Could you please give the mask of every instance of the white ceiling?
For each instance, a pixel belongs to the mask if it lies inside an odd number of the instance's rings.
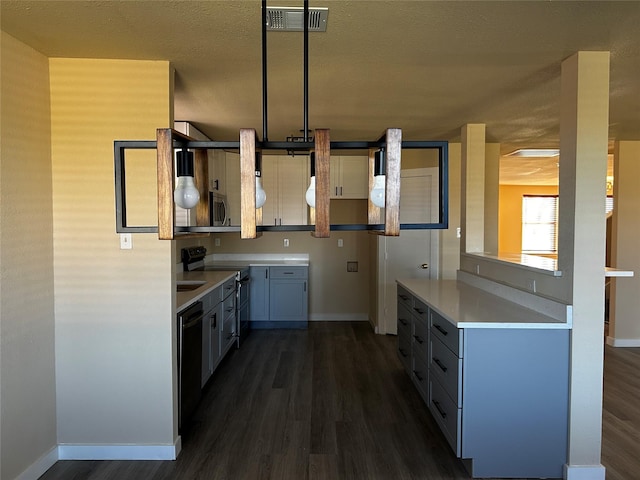
[[[327,33],[310,33],[309,127],[331,129],[331,140],[376,140],[387,127],[402,127],[404,140],[459,140],[460,127],[466,123],[485,123],[488,142],[500,142],[503,154],[522,147],[559,147],[560,63],[578,50],[607,50],[611,52],[610,139],[640,140],[640,1],[584,1],[407,1],[311,0],[310,5],[330,8]],[[239,128],[253,128],[262,133],[260,1],[141,1],[49,1],[1,0],[1,29],[47,56],[170,60],[176,68],[175,119],[188,120],[216,140],[237,140]],[[303,127],[302,70],[302,33],[268,33],[269,140],[283,140]],[[548,183],[556,169],[557,158],[543,160],[503,159],[501,176],[504,183]],[[302,1],[269,0],[269,6],[302,5]]]

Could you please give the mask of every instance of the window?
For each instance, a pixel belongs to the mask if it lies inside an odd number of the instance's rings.
[[[522,244],[521,248],[523,253],[542,254],[557,254],[557,248],[558,202],[558,196],[536,196],[524,195],[522,205]],[[613,207],[614,201],[612,195],[605,198],[605,212],[608,214],[613,211]]]
[[[557,253],[557,229],[558,207],[558,196],[530,196],[524,195],[522,205],[522,253],[546,253],[550,254]]]

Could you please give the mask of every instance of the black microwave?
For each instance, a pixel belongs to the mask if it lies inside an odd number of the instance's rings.
[[[215,192],[209,192],[209,206],[210,226],[226,226],[228,222],[228,210],[226,198],[225,196]]]

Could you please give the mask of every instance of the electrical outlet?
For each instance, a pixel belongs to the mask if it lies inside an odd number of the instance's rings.
[[[221,241],[220,238],[215,238],[214,243],[215,246],[218,247],[221,245]]]
[[[283,243],[284,245],[284,247],[289,247],[289,239],[285,238]]]
[[[358,272],[358,262],[356,261],[348,261],[347,264],[347,272]]]
[[[338,239],[338,247],[343,247],[343,239]]]
[[[461,227],[457,227],[456,230],[456,238],[461,238]]]
[[[129,233],[123,233],[125,234],[120,234],[120,249],[132,249],[132,235]]]

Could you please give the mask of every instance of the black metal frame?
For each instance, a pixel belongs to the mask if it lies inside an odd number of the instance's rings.
[[[116,222],[116,233],[158,233],[158,226],[131,226],[127,225],[126,202],[125,154],[127,149],[157,149],[157,141],[114,141]],[[448,141],[403,141],[401,145],[402,149],[437,149],[439,160],[439,219],[437,223],[400,223],[400,230],[441,229],[448,229]],[[174,148],[204,149],[239,150],[240,142],[193,141],[174,139]],[[311,142],[257,142],[255,146],[263,151],[274,150],[312,150],[315,145]],[[359,150],[384,147],[385,143],[382,139],[374,142],[362,141],[344,141],[330,142],[330,150]],[[240,227],[186,226],[174,226],[175,233],[240,232]],[[330,231],[343,231],[384,230],[384,224],[330,224]],[[256,226],[257,231],[315,231],[315,225],[284,225],[282,226]]]

